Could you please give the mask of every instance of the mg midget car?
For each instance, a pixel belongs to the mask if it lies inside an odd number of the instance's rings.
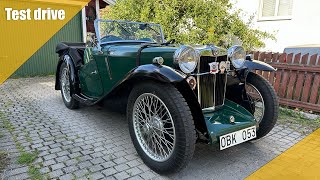
[[[57,45],[56,50],[60,58],[57,66],[55,90],[61,90],[63,102],[68,109],[78,109],[80,104],[91,106],[111,98],[113,99],[112,104],[122,104],[126,111],[130,135],[137,152],[145,164],[155,171],[164,174],[176,172],[185,167],[192,158],[196,142],[212,144],[219,144],[220,151],[241,143],[265,136],[275,125],[278,114],[278,99],[272,86],[262,77],[254,73],[255,70],[270,71],[276,71],[272,66],[259,61],[253,60],[251,56],[246,54],[242,46],[234,46],[226,50],[213,45],[175,45],[173,40],[165,41],[161,26],[157,24],[119,21],[111,20],[95,20],[96,36],[90,37],[88,43],[72,43],[62,42]]]

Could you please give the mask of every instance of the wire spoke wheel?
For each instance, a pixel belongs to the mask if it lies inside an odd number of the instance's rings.
[[[261,94],[257,88],[258,87],[256,87],[249,83],[246,83],[246,91],[255,107],[254,110],[254,114],[253,114],[257,122],[260,123],[262,120],[264,116],[265,110],[265,105],[264,100]]]
[[[155,95],[151,93],[144,93],[139,96],[136,100],[133,107],[133,122],[134,132],[141,147],[145,154],[155,161],[162,162],[168,160],[171,156],[174,150],[176,142],[176,136],[174,123],[171,115],[167,107],[161,99]]]
[[[69,69],[65,68],[62,71],[61,75],[61,79],[60,79],[62,91],[63,97],[64,98],[66,102],[71,102],[70,86],[70,82],[68,70]]]

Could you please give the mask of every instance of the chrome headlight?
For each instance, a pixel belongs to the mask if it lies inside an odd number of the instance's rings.
[[[244,65],[246,56],[246,52],[245,52],[243,47],[241,46],[234,46],[228,49],[228,59],[229,57],[232,63],[235,68],[240,68]]]
[[[198,61],[199,61],[200,57],[199,53],[196,50],[190,46],[182,46],[178,49],[177,49],[174,55],[174,62],[178,64],[179,64],[180,69],[185,73],[191,73],[196,69]]]

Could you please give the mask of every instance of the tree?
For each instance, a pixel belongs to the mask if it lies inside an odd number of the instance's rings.
[[[189,44],[214,44],[227,47],[231,45],[234,39],[239,39],[244,47],[248,49],[263,47],[264,46],[263,39],[271,38],[274,39],[274,36],[266,32],[250,28],[250,21],[246,24],[239,18],[240,10],[232,12],[233,7],[229,0],[117,0],[116,4],[110,7],[109,12],[103,15],[106,19],[126,20],[130,21],[147,22],[158,23],[162,25],[165,35],[167,39],[176,39],[176,43]]]

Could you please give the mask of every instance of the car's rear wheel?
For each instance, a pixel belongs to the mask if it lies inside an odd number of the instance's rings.
[[[61,65],[60,70],[60,86],[62,98],[65,105],[70,109],[75,109],[79,108],[79,102],[75,99],[72,96],[71,89],[72,84],[70,80],[70,71],[68,68],[66,63],[64,61]]]
[[[277,96],[271,84],[266,80],[262,77],[254,73],[249,73],[246,80],[246,91],[250,100],[254,106],[252,109],[253,114],[256,120],[258,125],[257,134],[257,138],[261,138],[270,132],[274,126],[277,120],[278,116],[278,111],[279,105]]]
[[[193,156],[196,138],[194,123],[192,117],[191,112],[184,98],[176,88],[170,84],[159,84],[154,82],[150,82],[138,85],[134,88],[129,96],[127,111],[127,116],[131,138],[138,153],[146,165],[158,173],[164,173],[166,174],[176,172],[186,166]]]

